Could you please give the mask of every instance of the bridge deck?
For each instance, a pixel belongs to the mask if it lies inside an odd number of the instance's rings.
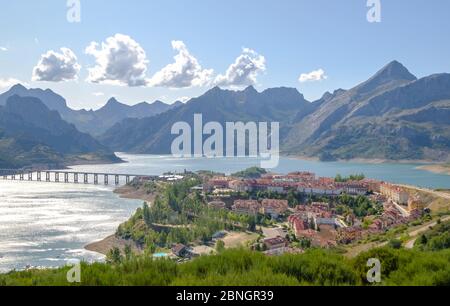
[[[110,173],[100,172],[87,172],[64,170],[35,170],[13,169],[0,169],[0,179],[16,181],[31,181],[57,183],[74,183],[76,184],[81,183],[99,185],[99,177],[103,177],[103,183],[108,186],[110,177],[114,177],[114,185],[121,185],[121,181],[127,184],[131,181],[132,178],[144,178],[152,180],[158,180],[160,176],[154,176],[135,174]]]
[[[12,175],[18,175],[23,174],[36,173],[41,172],[39,173],[65,174],[92,175],[107,176],[105,175],[112,176],[116,176],[127,177],[125,176],[134,177],[159,178],[158,177],[160,176],[150,175],[139,174],[121,173],[117,173],[95,172],[72,171],[66,170],[27,170],[7,169],[0,169],[0,175],[3,175],[7,173],[9,176]]]

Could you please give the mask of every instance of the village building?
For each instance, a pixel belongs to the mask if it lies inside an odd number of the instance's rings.
[[[408,205],[409,197],[409,193],[401,187],[389,184],[382,184],[380,188],[380,193],[387,197],[394,202],[400,205]]]
[[[293,231],[296,237],[299,238],[302,234],[304,231],[308,230],[308,225],[309,227],[307,220],[300,215],[296,214],[298,215],[293,215],[289,216],[288,221],[289,226]]]
[[[342,194],[343,190],[343,189],[336,186],[337,185],[330,184],[328,185],[316,183],[299,183],[297,187],[297,192],[298,192],[306,194],[319,195],[323,195],[336,196]]]
[[[324,211],[329,211],[330,207],[330,204],[325,202],[315,202],[311,203],[311,206],[317,209],[320,209]]]
[[[223,176],[225,177],[214,177],[211,179],[209,179],[205,185],[205,190],[209,191],[208,192],[212,191],[216,189],[229,189],[230,187],[230,183],[232,180],[232,178]]]
[[[278,236],[278,237],[267,239],[266,238],[263,242],[265,246],[266,250],[273,250],[287,247],[289,244],[287,240],[285,238]]]
[[[350,195],[363,195],[367,194],[369,190],[368,189],[367,185],[364,184],[359,182],[348,182],[343,185],[342,185],[344,192]]]
[[[183,257],[188,257],[190,256],[190,252],[188,247],[182,244],[177,244],[172,247],[172,252],[175,256],[185,258]]]
[[[280,216],[285,214],[289,208],[287,200],[266,199],[264,199],[261,204],[262,204],[262,211],[261,209],[262,214],[271,216],[271,218],[276,219]]]
[[[362,181],[361,182],[366,185],[369,192],[380,193],[381,193],[381,188],[382,182],[381,182],[377,180],[369,179],[365,179]]]
[[[336,227],[339,227],[340,225],[336,220],[336,218],[327,218],[315,217],[314,220],[314,222],[316,226],[316,228],[318,228],[325,225]]]
[[[261,209],[261,205],[258,201],[254,200],[235,200],[232,209],[235,213],[242,214],[244,214],[252,216],[257,216]]]
[[[249,192],[253,190],[252,189],[248,182],[241,180],[234,180],[229,183],[229,188],[233,190],[235,192],[241,193],[245,192]]]

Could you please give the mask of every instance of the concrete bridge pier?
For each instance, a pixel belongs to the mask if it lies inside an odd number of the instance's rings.
[[[73,184],[81,183],[84,178],[84,184],[88,184],[93,183],[97,185],[103,183],[105,185],[114,184],[118,186],[125,181],[128,185],[135,177],[137,178],[141,177],[140,175],[112,173],[77,172],[52,170],[38,170],[34,171],[29,169],[23,170],[18,170],[0,169],[0,179],[18,181],[16,180],[25,181],[35,181],[40,182],[44,181],[50,183],[71,183],[72,181],[71,175],[73,175]],[[157,180],[157,176],[149,176],[145,178],[152,178]],[[89,180],[91,175],[93,178],[93,182]],[[34,176],[36,172],[36,178]]]

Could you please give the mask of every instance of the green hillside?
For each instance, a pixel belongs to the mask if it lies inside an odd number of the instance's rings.
[[[133,285],[156,286],[183,286],[187,285],[198,286],[228,285],[259,286],[289,286],[312,285],[339,286],[360,286],[369,285],[366,280],[367,262],[369,258],[379,258],[382,264],[382,285],[450,285],[450,250],[427,252],[400,250],[386,248],[373,250],[354,259],[349,259],[330,251],[312,250],[300,255],[285,255],[278,257],[267,257],[261,254],[243,250],[230,250],[216,256],[202,257],[181,265],[168,260],[154,260],[147,258],[122,259],[118,264],[81,264],[81,286],[129,286]],[[0,275],[0,285],[67,286],[66,275],[69,267],[52,270],[37,270]]]

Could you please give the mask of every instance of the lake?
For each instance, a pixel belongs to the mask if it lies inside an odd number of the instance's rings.
[[[450,188],[450,175],[438,174],[422,170],[415,169],[422,164],[398,164],[390,163],[374,164],[347,162],[323,162],[281,157],[278,168],[270,170],[279,173],[286,173],[296,171],[310,171],[315,173],[320,176],[334,177],[338,174],[345,175],[364,173],[367,177],[397,183],[408,184],[422,187],[435,188]],[[82,166],[73,167],[73,170],[99,172],[107,172],[127,173],[147,175],[159,175],[168,171],[177,172],[183,172],[185,169],[190,171],[209,170],[229,174],[254,166],[260,166],[260,161],[255,158],[222,158],[218,159],[194,158],[184,159],[171,156],[137,155],[118,153],[117,155],[127,162],[123,164]]]
[[[85,245],[114,233],[119,224],[127,220],[142,203],[141,201],[122,199],[112,192],[113,187],[37,182],[0,181],[0,273],[16,269],[22,269],[28,265],[40,267],[55,267],[63,265],[70,259],[82,259],[88,261],[96,261],[103,260],[104,256],[84,250]],[[273,172],[284,173],[295,171],[311,171],[321,176],[333,177],[337,174],[345,175],[363,173],[368,177],[397,183],[401,183],[433,188],[450,188],[450,176],[438,174],[416,169],[417,164],[372,164],[335,162],[327,163],[289,158],[281,158],[279,166]],[[184,159],[164,156],[118,154],[126,163],[110,165],[93,165],[71,167],[77,171],[151,175],[159,175],[169,171],[176,172],[206,170],[211,170],[228,174],[260,164],[259,160],[246,158],[225,159]]]

